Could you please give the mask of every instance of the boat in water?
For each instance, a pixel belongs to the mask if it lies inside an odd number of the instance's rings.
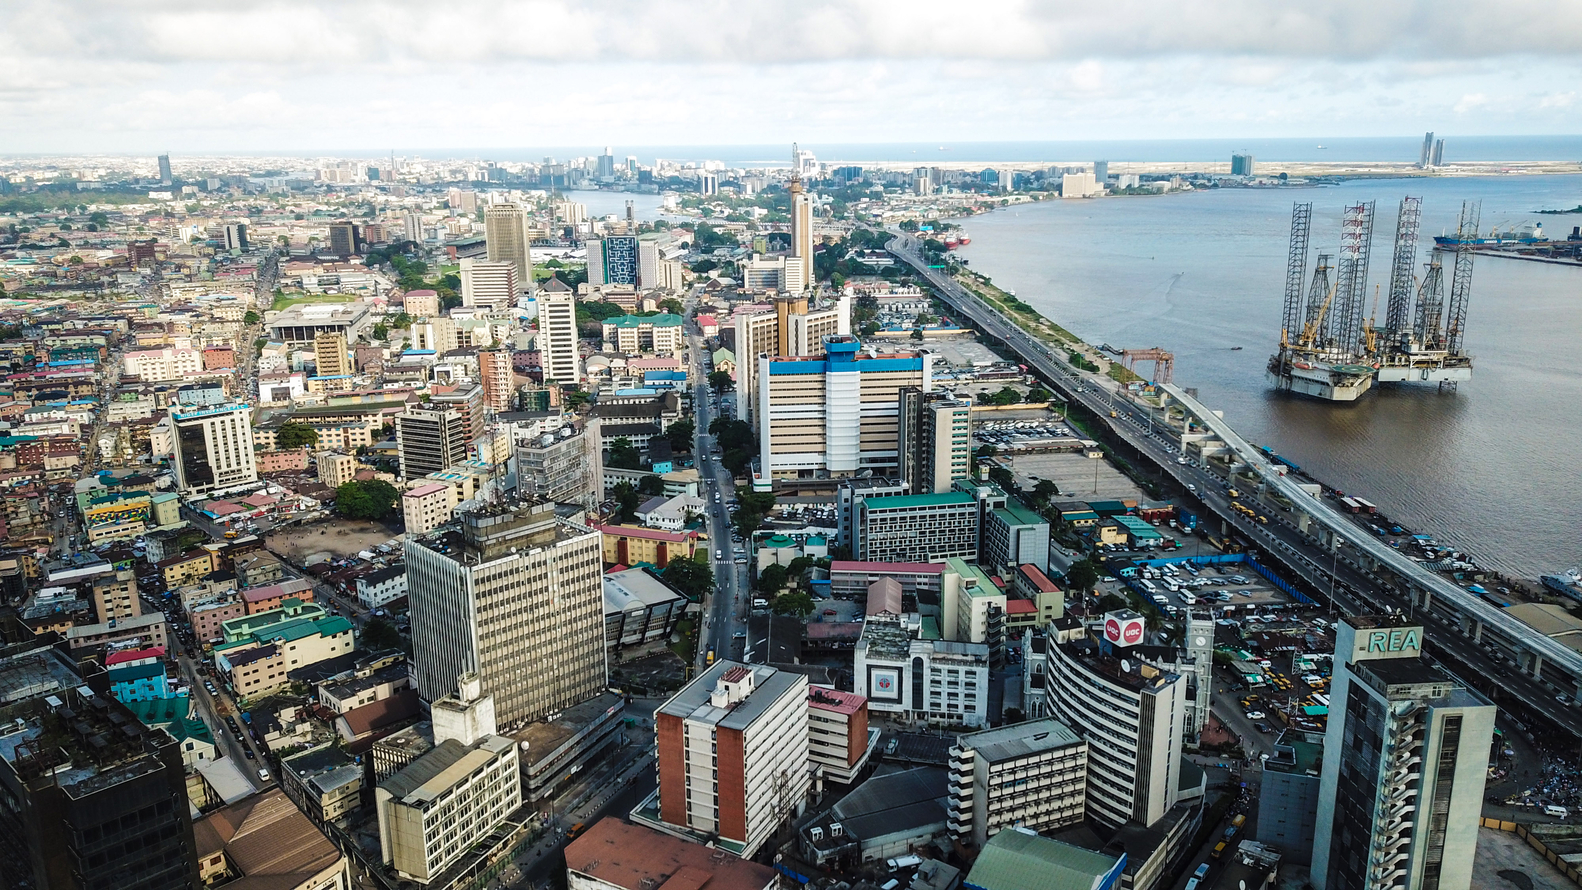
[[[1476,236],[1464,239],[1457,236],[1443,235],[1434,237],[1435,246],[1453,248],[1461,245],[1476,246],[1526,245],[1549,242],[1544,234],[1541,222],[1536,224],[1525,224],[1503,233],[1497,227],[1493,229],[1488,237]]]

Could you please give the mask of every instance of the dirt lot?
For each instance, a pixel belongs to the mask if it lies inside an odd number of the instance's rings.
[[[399,526],[392,527],[380,522],[364,520],[334,519],[303,527],[296,527],[265,535],[266,547],[280,554],[293,564],[301,566],[309,565],[332,558],[343,558],[385,543],[401,534]]]

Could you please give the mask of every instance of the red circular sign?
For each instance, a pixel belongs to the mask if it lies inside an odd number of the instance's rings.
[[[1139,642],[1142,638],[1144,627],[1143,623],[1139,621],[1132,621],[1127,623],[1123,630],[1124,636],[1124,642],[1129,645]]]
[[[1113,617],[1106,620],[1105,631],[1106,638],[1112,642],[1119,642],[1121,639],[1121,626],[1119,621]]]

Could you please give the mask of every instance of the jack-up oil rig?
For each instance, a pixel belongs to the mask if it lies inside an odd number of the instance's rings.
[[[1310,280],[1307,275],[1312,203],[1294,204],[1279,352],[1271,356],[1266,373],[1276,388],[1331,401],[1355,401],[1376,382],[1432,382],[1446,389],[1471,378],[1472,360],[1465,352],[1464,338],[1473,264],[1471,241],[1477,232],[1480,204],[1464,201],[1453,256],[1453,274],[1447,303],[1443,278],[1444,250],[1434,249],[1420,281],[1415,274],[1421,198],[1402,199],[1397,223],[1384,325],[1376,325],[1377,293],[1371,311],[1367,305],[1367,279],[1374,224],[1374,202],[1361,203],[1344,208],[1338,263],[1332,254],[1319,253]]]

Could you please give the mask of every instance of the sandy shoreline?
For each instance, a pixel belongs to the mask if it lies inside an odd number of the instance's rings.
[[[1256,176],[1261,177],[1277,176],[1282,172],[1294,178],[1344,177],[1349,178],[1452,177],[1502,175],[1553,175],[1582,173],[1582,161],[1482,161],[1453,164],[1425,170],[1411,163],[1383,162],[1350,162],[1266,161],[1256,160]],[[910,170],[922,166],[951,170],[977,171],[989,167],[1017,170],[1036,170],[1051,167],[1085,167],[1091,169],[1093,159],[1007,162],[863,162],[859,165],[867,169]],[[1107,162],[1110,174],[1189,174],[1194,173],[1230,175],[1229,159],[1223,162]],[[824,163],[838,166],[849,162],[825,161]]]

